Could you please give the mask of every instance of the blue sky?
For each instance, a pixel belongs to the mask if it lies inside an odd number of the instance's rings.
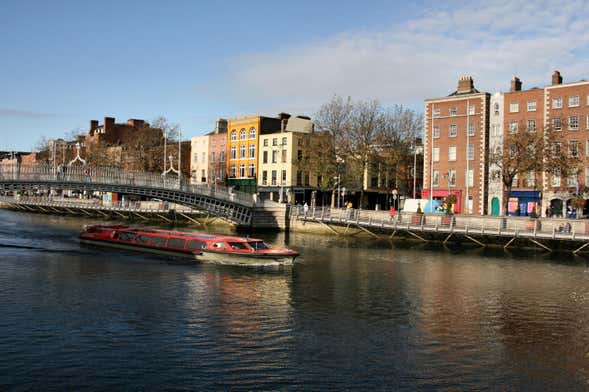
[[[377,1],[305,1],[287,2],[265,1],[99,1],[2,1],[0,14],[0,150],[30,150],[41,137],[60,137],[74,129],[87,129],[89,120],[113,115],[119,122],[131,118],[152,119],[161,115],[180,125],[186,138],[210,131],[217,117],[231,118],[244,115],[286,112],[311,115],[335,93],[359,99],[378,99],[384,104],[400,103],[420,110],[424,98],[451,93],[460,74],[472,74],[479,89],[490,91],[508,88],[510,78],[517,74],[527,86],[547,84],[553,69],[559,68],[567,82],[589,77],[587,22],[589,10],[585,1],[520,3],[498,0],[468,3],[423,1],[411,2]]]

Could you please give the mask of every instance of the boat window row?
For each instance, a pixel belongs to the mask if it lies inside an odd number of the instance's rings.
[[[204,248],[206,244],[202,241],[194,239],[192,240],[188,240],[181,238],[157,236],[127,232],[115,233],[114,238],[127,242],[133,242],[144,245],[148,245],[156,247],[166,247],[180,249],[199,250]]]

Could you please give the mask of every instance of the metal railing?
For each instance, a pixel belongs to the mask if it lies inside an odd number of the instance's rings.
[[[152,202],[132,201],[122,201],[108,202],[98,199],[84,199],[53,197],[31,196],[12,197],[0,196],[0,202],[15,204],[34,206],[81,209],[104,210],[154,213],[167,213],[172,210],[183,213],[193,214],[203,212],[186,206],[177,205],[173,203],[163,202],[156,203]]]
[[[387,211],[379,211],[355,209],[334,209],[327,207],[305,208],[298,205],[294,210],[295,216],[299,219],[339,224],[354,224],[366,227],[393,229],[470,233],[509,236],[517,236],[566,239],[589,239],[589,220],[585,219],[532,218],[520,217],[458,215],[397,213],[392,219]]]
[[[251,207],[255,206],[255,200],[251,194],[234,190],[230,187],[205,184],[190,184],[187,180],[167,177],[160,174],[140,171],[127,171],[112,167],[78,166],[56,166],[40,163],[36,164],[0,164],[0,182],[47,182],[81,184],[122,185],[136,187],[164,189],[202,195]]]

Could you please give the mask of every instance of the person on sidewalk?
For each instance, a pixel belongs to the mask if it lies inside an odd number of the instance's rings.
[[[395,208],[392,206],[391,206],[389,211],[390,219],[391,223],[393,221],[395,216],[396,212]]]

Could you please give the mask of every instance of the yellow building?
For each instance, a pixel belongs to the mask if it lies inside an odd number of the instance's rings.
[[[261,116],[254,116],[228,120],[227,144],[227,158],[226,162],[227,172],[227,185],[236,187],[237,189],[253,193],[257,191],[258,161],[259,142],[260,134],[279,132],[285,128],[289,115],[281,113],[278,118],[273,118]]]

